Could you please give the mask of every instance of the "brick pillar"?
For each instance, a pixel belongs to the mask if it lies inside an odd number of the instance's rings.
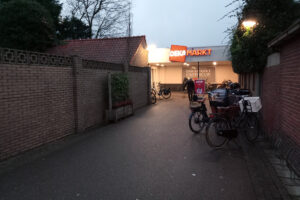
[[[77,56],[73,56],[73,92],[74,100],[73,104],[74,110],[75,130],[75,133],[79,133],[84,131],[84,129],[82,125],[82,121],[80,113],[81,98],[80,91],[80,82],[79,78],[80,72],[82,68],[82,58],[81,58]]]
[[[146,70],[147,74],[147,90],[148,104],[149,106],[152,102],[151,101],[151,67],[146,67],[147,71]]]

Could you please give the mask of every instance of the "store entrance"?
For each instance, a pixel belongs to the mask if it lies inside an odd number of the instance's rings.
[[[205,66],[201,66],[201,67],[198,71],[198,68],[196,67],[183,68],[183,81],[185,77],[186,78],[191,78],[195,80],[198,79],[205,80],[205,82],[212,83],[214,83],[216,81],[215,78],[216,77],[215,72],[215,67]]]

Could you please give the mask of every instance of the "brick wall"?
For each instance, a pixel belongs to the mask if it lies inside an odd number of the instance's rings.
[[[280,80],[281,85],[280,90],[280,99],[281,105],[280,103],[281,126],[282,130],[285,134],[289,136],[300,145],[300,85],[300,35],[298,38],[284,45],[281,51],[281,57]]]
[[[108,72],[113,73],[122,72],[123,68],[122,65],[83,60],[77,57],[63,57],[37,53],[5,49],[0,49],[0,149],[0,160],[4,159],[22,152],[77,132],[82,132],[89,128],[101,125],[105,123],[105,110],[108,106],[107,87],[107,76]],[[148,104],[149,70],[146,68],[140,68],[130,67],[129,77],[130,81],[130,94],[134,104],[134,110]]]
[[[78,112],[78,129],[80,133],[86,129],[101,125],[105,122],[105,111],[108,107],[108,98],[107,89],[108,81],[107,76],[108,72],[113,73],[117,73],[122,72],[124,66],[116,64],[104,63],[101,62],[82,60],[79,57],[78,59],[80,63],[76,66],[77,74],[77,80]]]
[[[300,36],[292,41],[286,43],[281,47],[280,54],[280,65],[268,67],[265,70],[263,76],[262,98],[263,110],[264,130],[269,134],[274,134],[279,132],[291,139],[300,147],[300,100],[299,102],[300,91]]]
[[[280,67],[279,65],[277,66],[273,66],[265,69],[263,76],[263,90],[261,98],[263,107],[262,108],[263,118],[263,122],[265,129],[266,133],[271,133],[275,131],[278,131],[279,127],[280,116],[279,112],[280,108],[280,97],[279,99],[280,93]]]
[[[133,102],[133,108],[136,109],[140,108],[149,103],[149,101],[148,97],[150,97],[144,94],[149,94],[150,92],[150,81],[151,77],[149,76],[150,74],[150,70],[149,68],[131,67],[129,69],[129,78],[130,86],[129,95]]]
[[[45,143],[61,138],[74,132],[73,90],[72,67],[62,65],[58,66],[44,65],[40,63],[35,63],[23,64],[29,60],[15,62],[14,58],[21,57],[21,53],[9,51],[2,51],[0,57],[3,64],[0,63],[0,146],[0,160],[28,149],[33,148]],[[5,59],[7,62],[5,65]]]

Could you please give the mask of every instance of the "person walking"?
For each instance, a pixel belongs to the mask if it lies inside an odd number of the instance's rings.
[[[185,83],[189,80],[188,79],[187,77],[184,77],[183,82],[183,91],[185,91],[186,87],[187,84]]]
[[[187,79],[186,86],[187,84],[188,95],[189,101],[193,101],[192,100],[194,94],[195,88],[194,82],[191,77],[188,81]]]

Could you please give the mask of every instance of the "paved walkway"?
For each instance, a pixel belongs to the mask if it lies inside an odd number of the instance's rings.
[[[255,192],[247,165],[247,161],[242,151],[234,145],[230,146],[223,150],[213,150],[207,145],[203,135],[193,135],[188,126],[188,117],[190,112],[188,108],[188,101],[183,93],[173,94],[171,100],[161,100],[155,105],[137,111],[134,116],[117,123],[101,128],[90,133],[82,139],[48,155],[4,174],[0,175],[0,199],[23,199],[55,199],[140,200],[207,200],[211,199],[216,200],[249,200],[256,199]]]

